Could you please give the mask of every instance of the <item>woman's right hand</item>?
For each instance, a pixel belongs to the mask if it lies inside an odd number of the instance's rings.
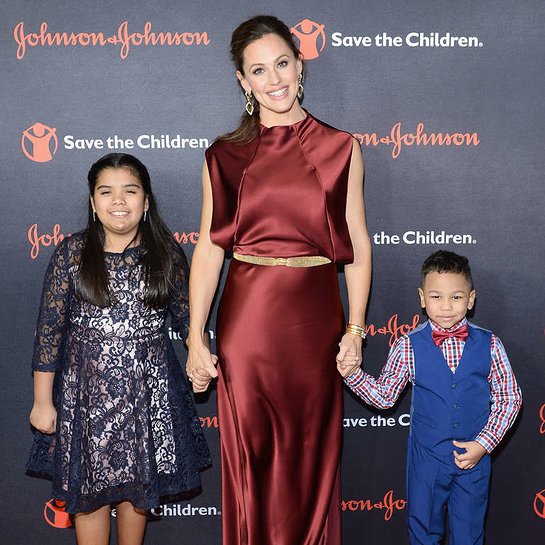
[[[56,423],[57,413],[53,404],[39,405],[35,403],[34,404],[29,417],[31,425],[40,432],[46,434],[53,434],[56,429]]]
[[[193,391],[197,393],[206,391],[212,379],[217,377],[218,373],[215,366],[218,364],[218,357],[210,352],[209,348],[202,342],[187,340],[188,349],[188,356],[186,364],[186,370],[187,376],[192,384]]]

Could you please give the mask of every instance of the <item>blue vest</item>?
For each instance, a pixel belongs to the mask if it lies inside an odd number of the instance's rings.
[[[468,323],[469,334],[456,372],[452,373],[444,357],[440,346],[436,346],[432,341],[430,324],[427,322],[409,334],[411,344],[415,358],[415,377],[413,387],[411,410],[411,437],[423,446],[439,455],[450,455],[453,450],[452,440],[465,441],[473,441],[486,424],[490,414],[490,387],[487,380],[491,367],[491,341],[492,333]]]

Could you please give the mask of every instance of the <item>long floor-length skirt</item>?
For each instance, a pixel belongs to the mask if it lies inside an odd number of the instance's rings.
[[[341,379],[336,369],[335,357],[343,327],[343,313],[339,295],[336,268],[334,264],[303,268],[255,265],[232,260],[219,311],[217,328],[220,377],[218,385],[218,412],[220,427],[222,465],[223,545],[340,545],[340,501],[339,468],[342,427],[342,400]]]

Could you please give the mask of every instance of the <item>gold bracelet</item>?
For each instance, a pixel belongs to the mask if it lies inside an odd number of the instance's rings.
[[[363,339],[367,338],[366,337],[366,333],[365,328],[358,325],[350,323],[346,325],[346,332],[360,337]]]

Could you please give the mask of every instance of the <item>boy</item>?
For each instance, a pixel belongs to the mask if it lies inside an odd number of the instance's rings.
[[[490,332],[467,322],[466,313],[474,306],[475,296],[468,259],[451,252],[437,251],[425,260],[422,269],[422,286],[418,289],[421,305],[426,311],[429,320],[395,342],[378,380],[347,363],[339,362],[338,369],[350,388],[366,402],[378,408],[392,407],[409,380],[412,384],[411,423],[408,446],[407,465],[408,524],[411,545],[437,545],[444,536],[444,507],[448,506],[449,527],[452,543],[459,545],[478,545],[484,542],[484,519],[486,513],[491,462],[489,454],[498,444],[515,419],[521,405],[521,394],[501,341]]]

